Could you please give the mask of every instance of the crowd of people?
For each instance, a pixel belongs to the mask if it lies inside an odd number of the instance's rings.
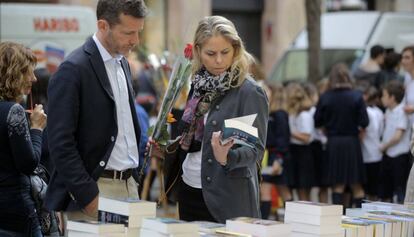
[[[310,200],[310,189],[318,186],[318,201],[328,202],[328,189],[331,189],[331,201],[335,204],[341,204],[347,207],[360,207],[363,199],[403,203],[405,198],[407,202],[412,202],[413,184],[406,184],[413,163],[410,148],[412,129],[412,90],[410,86],[414,77],[414,46],[409,46],[403,49],[401,54],[394,52],[387,52],[381,45],[374,45],[371,50],[371,58],[352,74],[345,64],[340,63],[333,66],[327,79],[322,80],[315,85],[311,83],[289,82],[284,85],[268,85],[268,96],[270,100],[270,113],[266,147],[269,153],[266,165],[274,167],[272,175],[264,174],[264,183],[261,187],[262,193],[261,211],[263,217],[267,217],[270,211],[270,185],[275,184],[283,201],[293,200],[295,196],[292,191],[296,191],[298,200]],[[399,75],[401,65],[405,72],[404,76]]]
[[[247,51],[232,22],[221,16],[204,17],[194,32],[191,85],[181,116],[175,128],[175,142],[165,148],[146,135],[149,125],[149,116],[157,105],[139,104],[135,93],[140,94],[145,87],[136,80],[137,70],[127,62],[127,57],[138,42],[148,10],[143,0],[99,0],[97,7],[97,31],[81,46],[69,55],[52,76],[42,71],[35,71],[36,57],[30,50],[19,44],[11,42],[0,43],[0,175],[0,236],[41,236],[46,235],[33,193],[32,177],[41,163],[51,175],[43,203],[49,211],[58,213],[60,234],[66,235],[67,220],[97,220],[99,196],[111,198],[140,198],[138,170],[149,149],[153,160],[164,158],[172,164],[164,164],[169,171],[165,181],[169,199],[178,202],[179,218],[186,221],[203,220],[224,223],[227,219],[240,216],[268,218],[270,212],[271,188],[275,184],[284,200],[311,200],[310,189],[319,186],[319,201],[328,202],[328,188],[332,190],[332,203],[350,206],[345,194],[351,195],[354,206],[360,206],[363,198],[391,201],[403,202],[412,161],[410,153],[410,139],[414,108],[414,47],[407,47],[399,54],[385,51],[381,46],[374,46],[371,51],[371,59],[352,75],[345,64],[340,63],[333,66],[327,80],[321,80],[319,84],[292,82],[285,84],[260,85],[251,74],[259,75],[251,70],[257,63]],[[253,126],[258,129],[258,141],[253,147],[221,142],[224,119],[255,115]],[[406,201],[411,202],[414,195],[414,172],[408,186]],[[260,164],[266,152],[267,157],[265,166],[271,167],[270,172],[260,174],[264,167]],[[400,61],[406,73],[405,78],[398,76]],[[39,78],[38,87],[32,86]]]

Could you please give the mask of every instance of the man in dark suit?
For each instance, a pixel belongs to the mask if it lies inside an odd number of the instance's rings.
[[[50,156],[56,166],[49,185],[46,198],[46,206],[53,210],[64,212],[67,219],[97,219],[98,195],[116,198],[131,197],[138,197],[137,184],[133,178],[138,166],[138,146],[140,139],[140,128],[135,111],[130,69],[125,57],[139,41],[139,34],[143,29],[147,8],[142,0],[99,0],[97,7],[97,23],[98,31],[82,46],[69,55],[51,79],[48,90],[49,100],[48,127]]]

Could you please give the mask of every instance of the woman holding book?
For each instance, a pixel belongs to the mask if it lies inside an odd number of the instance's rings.
[[[22,45],[10,42],[2,42],[0,46],[0,153],[1,160],[0,165],[0,236],[42,236],[38,218],[35,209],[35,205],[30,193],[31,188],[29,175],[32,173],[39,163],[40,159],[42,139],[42,131],[46,124],[46,116],[41,105],[37,105],[30,113],[30,123],[27,121],[25,111],[20,104],[23,100],[23,95],[30,94],[32,83],[36,81],[33,71],[36,64],[36,59],[33,53]]]
[[[249,66],[252,61],[251,55],[247,53],[241,40],[232,22],[222,16],[209,16],[200,21],[194,37],[193,50],[193,67],[192,84],[184,114],[179,124],[180,136],[177,140],[179,144],[177,149],[167,148],[165,161],[169,162],[175,158],[180,160],[178,174],[169,174],[172,170],[166,170],[166,176],[172,177],[166,180],[166,189],[171,200],[178,200],[180,219],[188,221],[199,220],[204,220],[224,223],[228,219],[239,216],[260,217],[259,197],[258,165],[263,156],[267,130],[268,114],[268,102],[264,91],[248,74]],[[225,119],[234,118],[253,114],[257,114],[253,124],[258,130],[258,141],[253,147],[236,145],[232,141],[224,145],[220,142]]]

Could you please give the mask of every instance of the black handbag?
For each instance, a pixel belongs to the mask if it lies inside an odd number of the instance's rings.
[[[43,235],[59,236],[59,220],[57,216],[56,212],[47,210],[44,204],[44,200],[46,193],[47,188],[47,184],[49,180],[49,174],[43,166],[39,164],[39,165],[33,172],[30,176],[31,191],[31,195],[35,203],[36,212],[38,216],[39,221]]]

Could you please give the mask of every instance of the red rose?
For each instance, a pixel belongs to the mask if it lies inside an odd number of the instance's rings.
[[[193,56],[192,53],[192,44],[187,44],[185,49],[184,50],[184,54],[185,58],[189,59],[190,60],[191,60]]]

